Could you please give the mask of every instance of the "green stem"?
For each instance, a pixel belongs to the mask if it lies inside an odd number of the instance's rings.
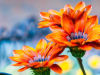
[[[85,75],[86,75],[86,73],[83,66],[82,61],[82,59],[81,58],[77,58],[77,60],[83,73]]]
[[[31,68],[31,70],[32,74],[30,75],[50,75],[50,68],[46,67],[42,67],[38,68]]]

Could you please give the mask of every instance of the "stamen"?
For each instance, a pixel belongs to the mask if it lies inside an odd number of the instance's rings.
[[[76,32],[75,35],[75,39],[78,39],[78,36]]]
[[[72,39],[68,36],[66,37],[69,42],[70,40]]]
[[[87,34],[83,34],[83,37],[86,41],[87,39]]]
[[[47,55],[44,59],[44,56],[38,55],[38,57],[33,57],[34,60],[29,60],[29,63],[38,62],[42,62],[48,60],[48,62],[51,56],[49,54],[48,58]]]
[[[47,57],[45,57],[44,60],[45,62],[47,59]]]
[[[38,58],[41,59],[41,55],[38,55]]]
[[[44,60],[44,56],[42,56],[42,63]]]
[[[74,39],[78,39],[82,38],[86,40],[89,38],[87,37],[88,35],[83,33],[80,31],[79,30],[77,34],[77,32],[75,33],[71,33],[70,36],[68,36],[66,37],[69,42]]]
[[[47,59],[49,62],[49,60],[51,56],[49,55]]]
[[[38,57],[33,57],[35,62],[38,62]]]
[[[34,61],[32,59],[27,62],[31,63],[34,63]]]
[[[73,33],[71,33],[71,38],[74,39],[75,39],[75,34]]]
[[[78,39],[82,38],[82,32],[79,31],[78,34]]]
[[[41,59],[41,55],[38,55],[38,59],[40,63],[42,60]]]

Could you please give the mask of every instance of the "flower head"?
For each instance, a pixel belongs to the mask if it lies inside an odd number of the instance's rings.
[[[15,66],[26,66],[18,70],[20,72],[25,70],[29,68],[35,69],[36,68],[44,67],[48,67],[54,71],[60,74],[62,73],[62,71],[60,67],[56,64],[53,63],[55,62],[62,61],[68,58],[68,56],[66,55],[59,55],[64,49],[64,47],[62,47],[57,44],[53,43],[51,45],[50,41],[48,44],[45,40],[41,39],[38,43],[35,50],[34,48],[27,46],[22,46],[24,47],[20,50],[13,50],[13,55],[14,55],[13,57],[9,57],[10,59],[18,63],[12,65]]]
[[[57,26],[53,26],[49,28],[54,32],[49,34],[45,37],[50,41],[55,42],[60,44],[60,45],[72,47],[77,47],[83,50],[91,50],[92,48],[93,47],[97,49],[100,49],[100,42],[98,42],[100,38],[100,25],[98,25],[98,20],[97,16],[93,16],[89,18],[87,18],[87,13],[85,10],[83,13],[82,12],[80,17],[78,17],[74,22],[68,15],[64,14],[62,15],[61,24],[62,28]]]
[[[70,18],[74,20],[80,16],[82,12],[83,14],[84,11],[88,12],[86,13],[89,14],[91,10],[92,6],[91,5],[85,6],[85,3],[82,1],[78,3],[75,7],[74,9],[71,5],[68,4],[63,7],[65,8],[60,9],[60,12],[59,12],[55,10],[50,10],[47,12],[40,12],[40,16],[44,19],[41,21],[40,22],[38,25],[40,25],[37,27],[42,28],[43,28],[51,26],[57,26],[61,27],[61,19],[63,14],[65,14],[70,17]]]

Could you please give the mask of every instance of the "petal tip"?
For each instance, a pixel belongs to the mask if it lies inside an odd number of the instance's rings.
[[[81,1],[78,3],[84,4],[86,4],[82,1]]]

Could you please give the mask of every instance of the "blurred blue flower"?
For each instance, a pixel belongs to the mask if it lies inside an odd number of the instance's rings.
[[[2,37],[3,33],[5,30],[5,28],[4,27],[0,27],[0,40]]]

